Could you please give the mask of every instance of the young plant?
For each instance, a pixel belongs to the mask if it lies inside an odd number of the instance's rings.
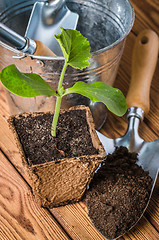
[[[56,98],[56,104],[55,111],[53,119],[52,128],[51,132],[54,137],[56,136],[56,128],[60,111],[61,101],[64,96],[71,93],[77,93],[89,98],[91,100],[97,102],[101,102],[105,104],[110,111],[119,116],[121,116],[127,111],[127,106],[125,98],[121,91],[108,85],[103,82],[95,82],[90,84],[80,81],[76,83],[70,88],[64,89],[62,85],[66,69],[68,65],[69,65],[75,68],[82,69],[89,66],[89,61],[88,61],[91,56],[90,51],[90,47],[89,43],[86,38],[82,36],[80,32],[76,30],[64,29],[61,26],[61,34],[55,35],[56,40],[58,41],[61,47],[65,60],[62,72],[59,81],[57,91],[53,90],[39,75],[32,73],[23,73],[18,70],[15,65],[10,65],[2,70],[0,74],[0,79],[5,88],[16,95],[23,97],[34,97],[42,95],[49,97],[54,95]]]

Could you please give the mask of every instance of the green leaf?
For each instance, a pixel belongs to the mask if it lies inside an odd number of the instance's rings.
[[[126,100],[124,96],[120,90],[112,87],[108,85],[103,82],[95,82],[91,84],[89,84],[82,82],[77,82],[73,87],[69,88],[64,91],[64,95],[66,95],[72,93],[77,93],[89,98],[91,100],[97,102],[101,102],[105,104],[110,111],[119,116],[120,116],[124,115],[127,109],[127,105]]]
[[[82,69],[90,65],[88,60],[91,56],[90,51],[90,46],[88,41],[87,40],[79,31],[70,29],[64,29],[61,27],[62,32],[59,34],[55,35],[56,40],[58,41],[60,45],[63,52],[63,54],[68,65],[73,66],[71,67]]]
[[[0,79],[5,88],[16,95],[23,97],[33,97],[43,95],[49,97],[53,95],[55,95],[57,96],[56,92],[49,86],[49,84],[44,81],[39,75],[32,73],[22,73],[18,70],[14,64],[12,65],[10,65],[3,69],[0,74]]]

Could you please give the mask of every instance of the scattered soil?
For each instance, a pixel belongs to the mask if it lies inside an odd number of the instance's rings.
[[[57,136],[52,138],[51,131],[51,127],[53,116],[51,113],[42,114],[40,113],[34,116],[30,115],[26,116],[20,115],[18,118],[14,117],[14,124],[19,137],[20,141],[22,145],[29,165],[34,165],[47,162],[53,161],[58,161],[58,159],[69,158],[86,155],[93,155],[98,153],[98,150],[94,148],[92,142],[90,134],[88,129],[89,129],[86,119],[86,110],[71,110],[60,115],[58,122],[57,131]]]
[[[95,175],[91,183],[88,191],[86,197],[87,201],[87,205],[89,212],[89,216],[95,226],[106,238],[111,239],[116,238],[124,233],[138,221],[148,201],[149,196],[151,189],[152,184],[152,180],[148,173],[144,171],[141,167],[136,164],[137,158],[137,154],[128,152],[127,148],[121,147],[116,149],[112,155],[108,155],[107,159],[101,163],[102,165]]]

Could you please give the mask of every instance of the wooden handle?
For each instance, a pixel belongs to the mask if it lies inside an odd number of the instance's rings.
[[[153,76],[155,69],[158,57],[159,47],[159,41],[158,36],[154,31],[150,30],[144,30],[144,31],[140,33],[137,37],[134,47],[132,59],[132,71],[130,85],[128,93],[126,99],[128,108],[131,107],[140,107],[143,111],[144,109],[145,114],[148,114],[150,106],[149,96],[150,94],[150,87]]]
[[[36,40],[35,43],[36,41],[37,48],[36,46],[36,50],[34,54],[34,55],[43,56],[56,56],[46,45],[41,42]]]

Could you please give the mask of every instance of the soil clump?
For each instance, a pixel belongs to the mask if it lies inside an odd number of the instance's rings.
[[[101,167],[94,176],[86,195],[87,205],[89,212],[89,216],[95,226],[106,238],[111,239],[116,238],[124,233],[138,221],[142,213],[145,208],[148,201],[152,185],[152,180],[148,173],[136,164],[137,160],[137,154],[128,152],[128,149],[124,147],[118,147],[113,154],[107,156],[106,160],[102,162]]]

